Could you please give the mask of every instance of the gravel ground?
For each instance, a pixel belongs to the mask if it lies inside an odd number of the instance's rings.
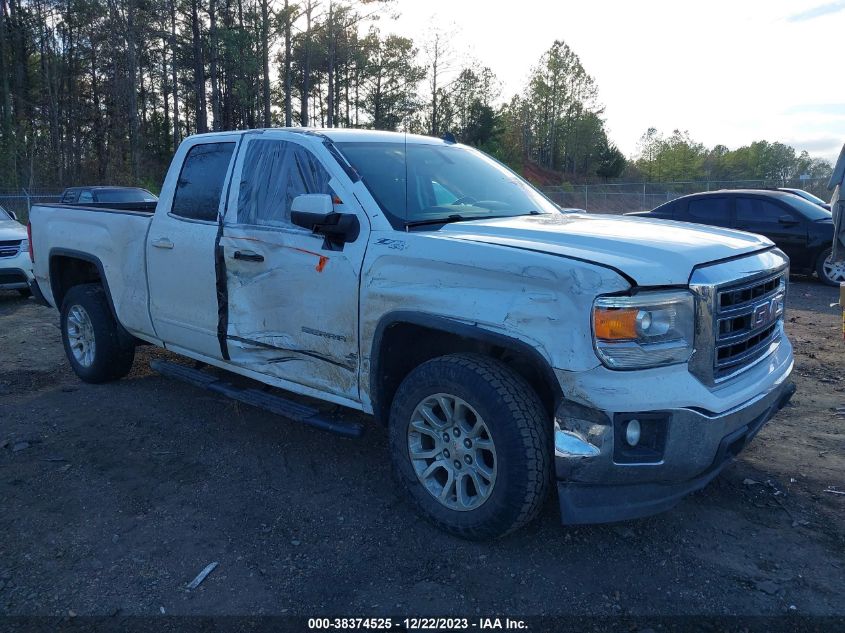
[[[86,385],[73,376],[63,355],[56,312],[9,293],[0,293],[0,570],[0,615],[297,614],[301,615],[552,614],[600,615],[745,614],[845,615],[845,497],[824,491],[845,488],[845,418],[834,411],[845,404],[845,352],[834,290],[809,281],[792,280],[787,327],[796,348],[796,397],[717,480],[667,513],[648,519],[606,526],[561,527],[553,498],[534,524],[500,541],[471,544],[441,533],[419,518],[391,480],[385,431],[370,422],[364,439],[348,440],[305,427],[159,376],[149,369],[149,360],[169,353],[142,347],[129,378],[106,385]],[[185,585],[213,560],[220,565],[192,592]],[[344,409],[335,414],[356,417]]]

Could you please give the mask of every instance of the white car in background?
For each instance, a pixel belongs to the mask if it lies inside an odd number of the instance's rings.
[[[29,283],[34,280],[32,263],[29,253],[29,244],[27,230],[17,219],[15,214],[0,207],[0,290],[16,290],[23,296],[28,297],[30,293]]]

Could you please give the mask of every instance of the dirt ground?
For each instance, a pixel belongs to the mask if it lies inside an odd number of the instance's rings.
[[[789,297],[788,331],[796,348],[796,397],[716,481],[669,512],[649,519],[613,525],[563,528],[552,498],[536,523],[500,541],[472,544],[443,534],[419,518],[391,480],[385,430],[370,425],[364,439],[349,440],[304,427],[154,374],[148,361],[168,353],[142,347],[130,378],[108,385],[86,385],[73,375],[63,355],[56,312],[6,292],[0,298],[0,615],[134,614],[467,615],[513,614],[642,615],[705,614],[845,614],[845,497],[825,490],[845,490],[845,416],[835,412],[845,405],[845,351],[834,289],[794,278]],[[212,560],[220,564],[196,590],[186,591],[186,584]]]

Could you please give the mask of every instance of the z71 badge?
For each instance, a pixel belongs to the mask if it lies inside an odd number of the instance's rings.
[[[384,245],[391,249],[400,250],[405,250],[408,246],[406,242],[402,240],[391,239],[387,238],[381,238],[376,240],[376,244],[380,245]]]

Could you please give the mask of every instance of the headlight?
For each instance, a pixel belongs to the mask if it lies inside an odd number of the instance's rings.
[[[29,241],[28,239],[24,239],[20,242],[19,249],[19,253],[25,253],[29,251]]]
[[[627,369],[652,367],[687,362],[693,351],[695,312],[693,295],[686,291],[659,291],[655,292],[644,292],[632,297],[608,296],[596,298],[593,309],[593,332],[595,348],[603,364],[612,369]]]

